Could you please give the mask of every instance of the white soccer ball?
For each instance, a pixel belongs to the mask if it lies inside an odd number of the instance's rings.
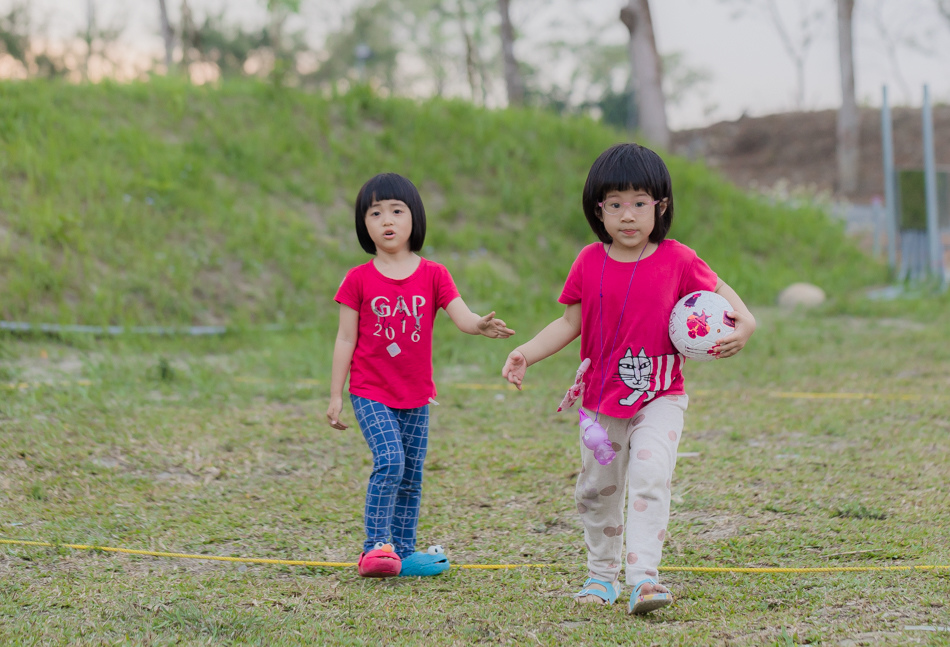
[[[695,291],[681,298],[674,307],[669,319],[669,332],[671,340],[678,351],[687,358],[700,361],[708,361],[716,359],[712,349],[720,339],[735,331],[735,321],[726,314],[734,309],[725,298],[713,292],[705,291]]]

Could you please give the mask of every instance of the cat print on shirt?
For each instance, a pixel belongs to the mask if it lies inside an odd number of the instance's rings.
[[[635,357],[632,353],[632,349],[628,348],[625,355],[620,360],[618,366],[618,374],[622,382],[634,391],[628,396],[619,400],[620,404],[626,406],[633,405],[646,393],[652,397],[648,390],[650,385],[650,378],[653,372],[653,360],[645,354],[643,347]]]
[[[639,402],[644,403],[651,401],[658,392],[663,392],[670,387],[682,361],[678,355],[647,356],[643,347],[635,356],[629,346],[626,353],[618,362],[617,376],[622,383],[633,391],[618,401],[622,406],[632,406]]]

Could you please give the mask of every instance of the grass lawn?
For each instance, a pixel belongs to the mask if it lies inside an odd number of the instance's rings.
[[[584,545],[572,495],[578,464],[576,418],[554,411],[578,364],[576,345],[528,371],[525,392],[506,389],[498,374],[511,343],[462,336],[440,317],[435,360],[440,406],[434,407],[419,542],[443,544],[453,564],[541,564],[545,567],[490,570],[456,568],[432,580],[362,580],[352,568],[283,566],[114,554],[84,550],[0,544],[0,644],[351,644],[950,645],[950,337],[945,316],[904,318],[754,309],[761,323],[749,347],[735,360],[686,366],[690,405],[674,481],[674,503],[661,576],[677,597],[675,606],[646,617],[628,617],[623,603],[609,608],[573,607],[571,597],[584,579]],[[354,562],[362,540],[362,508],[371,455],[357,429],[337,433],[324,422],[332,338],[325,330],[201,339],[0,337],[0,539],[49,541],[207,555]],[[781,573],[706,573],[669,567],[877,567],[940,565],[936,570]]]

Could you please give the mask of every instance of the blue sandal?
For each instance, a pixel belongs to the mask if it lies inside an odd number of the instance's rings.
[[[671,593],[667,592],[656,592],[651,594],[641,595],[640,592],[642,587],[648,583],[656,585],[659,582],[653,578],[648,578],[639,582],[635,587],[631,595],[628,607],[628,614],[645,614],[669,605],[673,603],[673,597]]]
[[[605,606],[613,604],[616,600],[619,594],[619,586],[605,581],[592,578],[588,578],[584,583],[582,589],[572,597],[576,599],[589,595],[595,596],[603,600]],[[604,587],[605,591],[589,588],[593,583]]]
[[[428,548],[426,552],[416,552],[402,560],[402,566],[399,576],[418,577],[433,576],[438,575],[450,568],[450,563],[445,555],[443,547],[439,545],[433,545]]]

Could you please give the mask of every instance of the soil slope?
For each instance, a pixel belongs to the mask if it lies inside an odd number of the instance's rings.
[[[743,117],[735,121],[718,123],[705,128],[680,131],[673,134],[673,151],[688,158],[702,160],[740,187],[770,189],[786,184],[788,188],[822,192],[840,199],[849,198],[856,203],[869,203],[874,197],[883,195],[883,165],[880,110],[863,108],[861,115],[860,163],[861,170],[859,191],[853,196],[838,196],[835,146],[836,140],[836,114],[834,110],[775,114],[761,117]],[[921,109],[897,108],[892,110],[892,123],[895,165],[899,168],[911,167],[922,168],[923,160]],[[934,106],[935,158],[938,165],[950,167],[950,106]]]

